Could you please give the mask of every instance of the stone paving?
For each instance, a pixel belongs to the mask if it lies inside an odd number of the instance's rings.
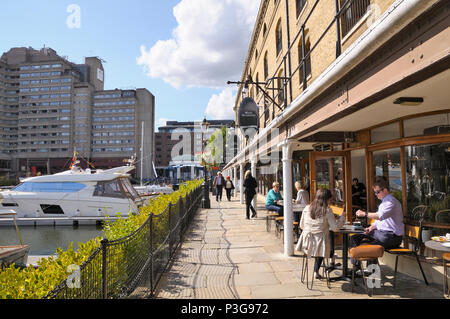
[[[245,219],[245,206],[240,204],[238,197],[229,202],[224,195],[225,200],[216,203],[215,197],[211,197],[211,209],[199,209],[182,243],[168,269],[162,278],[155,293],[155,298],[162,299],[249,299],[320,298],[346,299],[355,298],[388,298],[443,299],[441,287],[437,285],[426,286],[424,282],[402,274],[397,274],[397,288],[392,288],[393,270],[381,264],[382,280],[382,288],[375,289],[374,296],[368,297],[359,278],[352,294],[351,283],[343,281],[332,282],[329,289],[324,281],[314,280],[313,290],[308,289],[300,280],[302,258],[298,252],[289,257],[284,256],[282,238],[275,237],[274,226],[271,232],[266,231],[265,212],[262,195],[258,199],[258,217],[249,220]],[[309,274],[312,275],[313,260],[309,261]],[[335,250],[340,255],[340,247]]]

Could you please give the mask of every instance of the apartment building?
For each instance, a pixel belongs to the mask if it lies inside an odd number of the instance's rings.
[[[376,176],[384,176],[389,183],[391,192],[401,201],[406,223],[414,226],[420,216],[416,214],[420,205],[426,206],[425,222],[431,227],[448,227],[449,220],[442,220],[441,210],[449,209],[450,185],[448,178],[450,169],[450,97],[448,87],[450,79],[450,24],[448,0],[347,0],[325,1],[303,0],[262,0],[240,79],[233,79],[239,86],[235,107],[238,132],[246,127],[240,125],[239,111],[245,98],[252,98],[258,107],[256,113],[258,132],[253,138],[241,144],[239,154],[224,167],[235,178],[242,177],[245,169],[252,168],[259,182],[259,192],[265,195],[274,179],[282,184],[285,199],[284,239],[286,256],[293,254],[291,198],[295,198],[293,185],[295,181],[303,181],[310,193],[312,200],[319,187],[329,188],[333,195],[332,209],[337,213],[346,208],[348,219],[352,220],[355,209],[361,208],[376,212],[378,202],[370,188]],[[355,177],[366,186],[366,195],[356,205],[352,198],[352,181]],[[277,160],[263,161],[267,153]]]
[[[2,143],[0,151],[0,167],[4,167],[2,173],[11,177],[18,177],[27,175],[53,173],[67,169],[75,151],[83,158],[92,163],[97,168],[106,168],[123,165],[123,160],[134,155],[141,159],[141,135],[144,130],[143,156],[145,164],[142,175],[144,179],[152,179],[154,174],[151,164],[153,155],[154,111],[154,97],[147,89],[125,90],[104,90],[104,71],[101,59],[97,57],[87,57],[84,64],[75,64],[60,56],[51,48],[36,50],[32,48],[13,48],[0,57],[0,99]],[[86,162],[81,160],[81,165],[85,166]],[[142,176],[138,168],[137,175]]]

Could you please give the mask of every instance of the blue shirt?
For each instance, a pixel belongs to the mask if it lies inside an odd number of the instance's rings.
[[[276,192],[272,189],[268,192],[266,200],[266,205],[273,205],[275,200],[281,200],[283,199],[280,192]]]
[[[388,194],[386,197],[385,196],[380,204],[377,213],[379,218],[374,224],[378,230],[393,231],[396,235],[400,236],[404,235],[403,213],[401,204],[392,194]]]

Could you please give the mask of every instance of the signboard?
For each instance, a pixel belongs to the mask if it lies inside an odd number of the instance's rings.
[[[98,68],[97,69],[97,79],[103,82],[104,78],[104,74],[103,70],[102,70]]]
[[[258,128],[259,120],[259,114],[258,107],[254,100],[250,97],[246,97],[241,103],[239,108],[238,115],[238,124],[241,129],[250,128],[248,127]]]

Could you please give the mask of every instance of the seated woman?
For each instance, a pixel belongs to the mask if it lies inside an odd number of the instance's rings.
[[[296,204],[300,205],[302,211],[310,202],[310,200],[309,193],[304,189],[303,184],[300,180],[295,182],[295,187],[297,191],[297,196],[295,201],[295,205]],[[296,212],[294,215],[294,221],[299,222],[299,217],[301,213],[299,211],[298,215]]]
[[[266,209],[277,212],[279,216],[283,216],[283,206],[278,204],[277,201],[279,201],[283,200],[283,199],[280,192],[280,184],[277,182],[273,182],[273,188],[268,192],[265,205]]]
[[[303,212],[300,223],[300,228],[303,230],[296,246],[296,250],[304,253],[315,258],[314,273],[314,277],[319,280],[323,277],[319,275],[319,271],[324,257],[328,257],[333,258],[334,254],[334,250],[332,246],[329,233],[330,229],[335,231],[342,227],[345,221],[346,211],[343,212],[338,221],[337,222],[329,205],[332,195],[330,190],[323,188],[317,191],[315,198],[311,204],[306,206]],[[332,264],[335,262],[332,259]]]

